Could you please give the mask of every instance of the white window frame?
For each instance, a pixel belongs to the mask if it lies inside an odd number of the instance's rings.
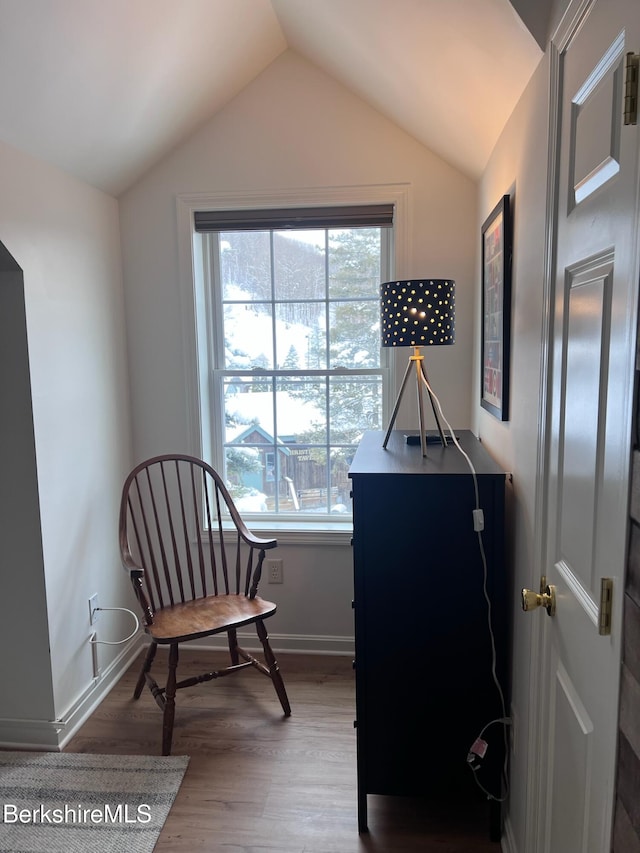
[[[401,184],[273,191],[182,194],[177,197],[179,275],[188,420],[188,451],[214,464],[213,448],[220,443],[219,426],[214,419],[202,417],[203,412],[212,411],[214,388],[212,367],[215,363],[212,336],[201,318],[206,316],[210,298],[206,266],[208,260],[200,250],[203,241],[195,233],[194,220],[195,212],[200,210],[257,209],[348,204],[394,204],[394,221],[391,245],[390,277],[403,278],[407,276],[409,185]],[[276,535],[281,543],[320,543],[348,541],[352,528],[351,518],[339,520],[317,517],[269,517],[251,517],[250,527],[265,534]],[[395,368],[393,354],[383,350],[381,365],[387,374],[383,381],[383,419],[386,424],[390,415],[391,402],[395,397]],[[203,364],[198,352],[208,352],[208,357]]]

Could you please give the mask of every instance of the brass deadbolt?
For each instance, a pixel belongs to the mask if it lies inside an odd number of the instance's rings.
[[[547,585],[542,592],[538,593],[528,589],[522,589],[522,609],[525,611],[530,611],[542,606],[547,610],[548,615],[554,616],[556,611],[556,589],[554,585]]]

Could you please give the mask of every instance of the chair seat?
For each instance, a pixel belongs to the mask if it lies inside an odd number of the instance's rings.
[[[202,459],[182,454],[166,454],[145,460],[134,467],[125,480],[121,498],[118,533],[122,563],[129,576],[144,619],[145,631],[151,640],[132,696],[137,701],[146,685],[163,713],[162,736],[162,755],[171,755],[177,691],[251,668],[270,679],[285,716],[290,716],[291,709],[276,657],[270,644],[264,620],[276,612],[276,605],[259,597],[257,592],[267,551],[277,547],[277,539],[257,537],[246,527],[220,474]],[[229,665],[186,678],[178,678],[179,647],[182,642],[223,634],[226,638],[230,660]],[[238,628],[254,626],[262,653],[258,658],[238,644]],[[159,683],[151,672],[159,644],[168,648],[165,684]],[[210,593],[194,599],[194,585]],[[228,527],[235,527],[235,535],[226,536]]]
[[[256,596],[253,600],[243,595],[231,594],[204,597],[164,608],[155,612],[153,624],[145,627],[146,632],[158,643],[171,643],[198,638],[229,630],[252,622],[256,619],[271,616],[276,610],[276,604]]]

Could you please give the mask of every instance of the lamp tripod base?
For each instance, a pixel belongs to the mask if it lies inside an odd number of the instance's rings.
[[[443,447],[448,445],[439,418],[433,394],[430,387],[424,364],[424,357],[421,352],[421,347],[415,345],[413,355],[410,356],[405,372],[399,394],[396,400],[391,418],[383,444],[383,448],[386,449],[398,412],[400,405],[408,380],[413,368],[416,375],[421,453],[423,457],[427,457],[427,442],[425,430],[423,380],[429,397],[439,434]]]

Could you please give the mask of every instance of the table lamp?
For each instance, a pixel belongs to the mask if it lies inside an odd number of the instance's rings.
[[[413,347],[383,444],[386,448],[412,368],[416,377],[421,451],[423,456],[427,455],[426,449],[427,443],[424,422],[423,383],[429,396],[442,444],[446,447],[446,442],[426,372],[422,346],[452,345],[455,340],[455,282],[451,280],[425,278],[412,280],[386,282],[381,285],[381,335],[383,347]]]

